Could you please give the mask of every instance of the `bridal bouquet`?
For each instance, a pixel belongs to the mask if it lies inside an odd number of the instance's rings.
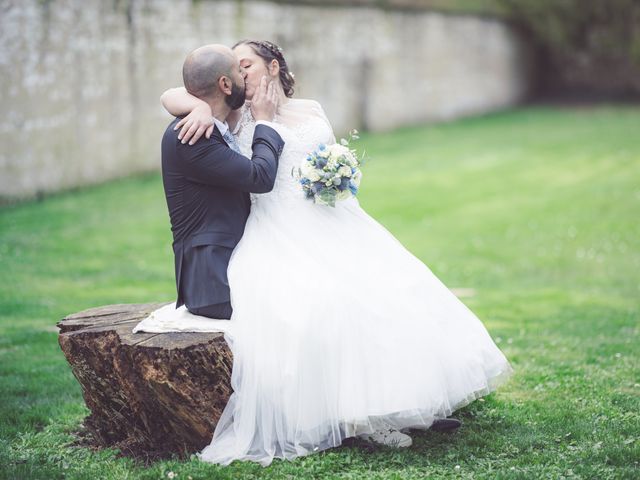
[[[305,195],[316,203],[335,207],[336,201],[348,199],[357,194],[362,174],[360,168],[361,161],[357,156],[355,150],[349,148],[349,141],[341,138],[341,143],[329,145],[321,144],[303,160],[299,167],[294,167],[292,174],[299,182]],[[357,130],[351,130],[349,139],[358,139]]]

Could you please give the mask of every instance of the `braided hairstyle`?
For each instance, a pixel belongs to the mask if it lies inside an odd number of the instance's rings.
[[[286,61],[283,56],[282,49],[273,43],[268,41],[242,40],[234,45],[232,48],[235,48],[241,45],[249,45],[255,53],[263,59],[267,66],[274,58],[279,64],[280,69],[279,74],[280,81],[284,92],[287,97],[292,98],[294,91],[293,85],[294,87],[295,82],[293,73],[289,71]]]

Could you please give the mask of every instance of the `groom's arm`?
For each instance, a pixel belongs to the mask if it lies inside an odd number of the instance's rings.
[[[231,149],[215,137],[209,140],[203,138],[194,145],[183,144],[176,138],[176,147],[183,171],[188,179],[194,182],[234,189],[255,193],[263,193],[272,191],[277,171],[278,162],[284,143],[279,134],[273,129],[265,125],[258,124],[255,129],[252,146],[252,157],[249,159]]]

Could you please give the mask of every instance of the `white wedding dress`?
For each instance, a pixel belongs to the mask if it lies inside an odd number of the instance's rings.
[[[202,460],[225,465],[235,460],[252,460],[268,466],[274,458],[290,459],[339,445],[344,438],[373,431],[380,420],[396,428],[427,427],[437,418],[442,418],[479,397],[490,393],[512,373],[511,367],[478,318],[416,257],[360,207],[356,198],[336,203],[336,208],[315,204],[306,198],[290,173],[318,144],[335,142],[332,130],[320,105],[312,100],[291,99],[279,108],[275,126],[285,142],[273,191],[251,196],[252,207],[243,237],[233,253],[228,270],[233,315],[230,321],[216,320],[230,344],[234,357],[232,376],[233,393],[217,425],[211,444],[198,454]],[[152,318],[138,330],[158,331],[202,329],[202,319],[169,307],[155,330]],[[242,153],[250,157],[254,125],[248,109],[244,109],[238,140]]]

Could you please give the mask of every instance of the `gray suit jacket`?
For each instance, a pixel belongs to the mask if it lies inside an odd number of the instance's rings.
[[[227,277],[227,268],[232,251],[241,238],[250,209],[249,192],[262,193],[270,191],[274,185],[279,159],[284,143],[277,131],[265,125],[256,125],[252,144],[253,154],[251,160],[231,150],[216,127],[209,140],[202,136],[193,146],[182,144],[177,137],[179,132],[172,129],[180,119],[176,118],[167,128],[162,139],[162,175],[172,232],[178,307],[184,304],[189,308],[196,308],[230,301],[230,295]]]

